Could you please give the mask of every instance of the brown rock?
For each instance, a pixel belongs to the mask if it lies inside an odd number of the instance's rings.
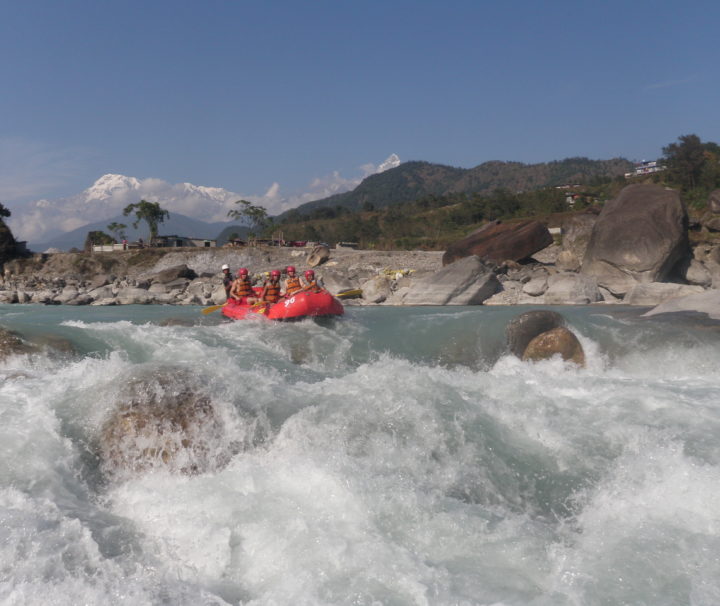
[[[510,321],[506,328],[506,338],[510,352],[521,358],[529,343],[537,336],[558,327],[564,326],[565,320],[559,313],[548,310],[532,310],[521,314]]]
[[[575,335],[568,329],[564,327],[558,327],[549,331],[542,333],[531,340],[522,356],[523,360],[539,361],[540,360],[548,359],[559,353],[564,360],[573,362],[579,366],[585,367],[585,354],[579,341]]]
[[[660,282],[665,280],[678,265],[690,258],[691,254],[687,235],[688,219],[687,211],[677,192],[658,185],[648,184],[627,185],[617,197],[606,204],[596,221],[582,264],[581,273],[595,276],[599,285],[606,288],[616,295],[624,294],[636,283]]]
[[[553,243],[552,237],[546,226],[537,221],[526,221],[515,223],[503,223],[499,221],[494,221],[489,223],[462,239],[451,244],[443,256],[442,262],[444,266],[464,257],[475,255],[482,259],[501,263],[507,260],[518,261],[525,259]]]

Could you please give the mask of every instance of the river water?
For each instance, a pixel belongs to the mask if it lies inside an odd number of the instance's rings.
[[[504,328],[511,319],[528,308],[349,308],[344,318],[323,322],[273,323],[260,318],[232,323],[194,307],[57,307],[0,305],[0,324],[32,339],[66,344],[64,349],[9,357],[0,364],[0,604],[331,605],[720,605],[720,330],[696,318],[672,322],[643,317],[629,308],[557,307],[582,342],[589,363],[583,370],[556,359],[532,365],[504,354]],[[210,401],[221,422],[203,438],[210,463],[193,475],[160,464],[144,471],[108,474],[97,454],[102,427],[128,396],[128,385],[172,393],[175,381]]]

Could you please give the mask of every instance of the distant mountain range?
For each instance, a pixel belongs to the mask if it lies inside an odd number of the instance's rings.
[[[107,225],[114,222],[127,224],[128,239],[147,238],[147,226],[141,221],[138,231],[131,227],[133,216],[126,217],[121,214],[125,205],[143,200],[158,202],[171,213],[169,219],[160,225],[160,234],[216,239],[236,231],[244,235],[248,229],[227,221],[227,213],[242,196],[221,188],[197,186],[187,183],[173,185],[158,179],[138,179],[121,175],[106,174],[81,193],[67,198],[34,201],[21,213],[14,213],[7,223],[15,233],[28,240],[28,247],[33,250],[81,248],[89,231],[100,230],[108,232]],[[400,159],[393,154],[352,190],[302,204],[275,217],[281,219],[310,214],[317,208],[339,206],[354,210],[371,207],[381,208],[431,195],[441,195],[453,193],[490,193],[496,189],[505,189],[515,192],[569,184],[586,183],[596,178],[616,177],[631,170],[634,164],[626,159],[596,160],[573,158],[548,163],[526,164],[515,162],[486,162],[474,168],[466,169],[419,161],[400,163]],[[264,206],[264,199],[245,198]]]
[[[125,231],[128,241],[137,241],[140,237],[147,241],[148,237],[148,228],[146,223],[141,221],[136,229],[132,227],[132,218],[120,215],[107,219],[91,223],[43,242],[29,243],[27,247],[36,252],[42,252],[52,249],[66,251],[72,248],[82,249],[89,231],[102,231],[106,233],[110,233],[107,226],[114,222],[121,223],[127,225]],[[247,234],[249,227],[232,222],[204,222],[173,212],[159,227],[159,235],[174,235],[205,239],[218,239],[218,245],[224,244],[232,233],[236,233],[243,239]]]
[[[484,163],[474,168],[466,169],[419,161],[406,162],[395,168],[367,177],[353,190],[303,204],[280,215],[279,219],[306,215],[319,208],[340,206],[352,210],[358,210],[369,205],[380,208],[400,203],[413,201],[424,196],[457,193],[473,193],[488,194],[497,189],[504,189],[514,192],[534,190],[548,187],[587,183],[596,178],[612,178],[623,175],[635,166],[627,159],[593,160],[585,158],[569,158],[564,160],[545,163],[529,164],[494,161]]]

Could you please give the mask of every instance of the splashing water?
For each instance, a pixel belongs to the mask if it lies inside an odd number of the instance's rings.
[[[42,334],[70,344],[61,353],[46,347],[0,360],[0,602],[10,604],[353,604],[712,605],[720,603],[720,330],[701,321],[644,319],[626,308],[558,308],[581,341],[589,364],[583,370],[558,359],[528,364],[505,354],[504,327],[526,308],[351,308],[341,320],[284,324],[257,319],[231,323],[190,308],[149,307],[79,308],[0,306],[1,324],[31,341]],[[133,439],[109,450],[108,424],[118,419]],[[123,473],[108,469],[113,456]]]

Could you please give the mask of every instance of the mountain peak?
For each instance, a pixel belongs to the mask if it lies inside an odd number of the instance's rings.
[[[378,166],[376,173],[381,173],[385,171],[390,169],[395,168],[401,164],[401,161],[398,155],[393,152],[385,161]]]
[[[89,188],[84,191],[86,201],[95,200],[105,200],[112,197],[120,191],[135,190],[140,188],[140,182],[137,178],[116,174],[106,174],[101,177]]]

